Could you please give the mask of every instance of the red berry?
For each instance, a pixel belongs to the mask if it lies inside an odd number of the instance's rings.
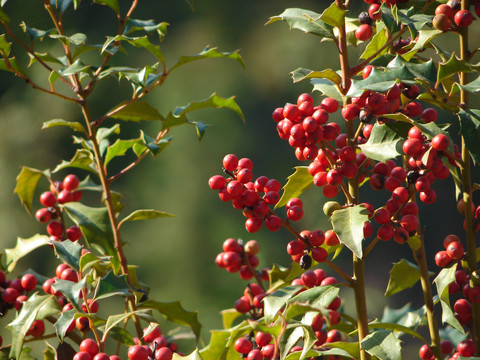
[[[321,247],[316,247],[311,249],[311,253],[312,257],[315,261],[320,263],[325,261],[328,257],[328,251]]]
[[[84,351],[89,353],[92,357],[96,355],[99,351],[99,347],[96,341],[92,339],[88,338],[86,339],[85,339],[81,342],[79,347],[80,349],[80,351]]]
[[[158,360],[170,360],[173,358],[173,354],[172,350],[167,347],[161,347],[163,348],[159,348],[155,353],[155,359]]]
[[[44,333],[45,329],[45,325],[43,321],[44,320],[35,320],[32,324],[28,331],[26,335],[30,335],[35,338],[41,337]]]
[[[15,301],[20,294],[18,290],[14,288],[10,287],[7,287],[7,288],[3,290],[2,297],[3,301],[8,304],[14,304]]]
[[[438,113],[435,109],[431,108],[426,108],[428,109],[424,109],[421,115],[421,119],[426,123],[435,122],[438,118]]]
[[[381,18],[382,13],[380,10],[380,4],[378,3],[375,3],[371,4],[368,10],[368,13],[370,17],[374,20],[380,20]]]
[[[65,177],[62,184],[63,184],[63,188],[66,190],[71,191],[75,190],[79,185],[79,179],[76,175],[70,174]]]
[[[448,256],[454,260],[457,260],[462,258],[464,253],[464,248],[462,244],[460,242],[454,241],[449,244],[446,249]]]
[[[233,171],[237,168],[238,162],[238,158],[233,154],[229,154],[224,157],[222,162],[225,169],[225,170],[229,171]]]
[[[51,217],[51,215],[50,211],[46,208],[40,208],[35,214],[36,219],[41,223],[46,223],[50,221]]]
[[[311,288],[315,286],[317,281],[317,279],[316,274],[311,270],[309,270],[307,271],[301,275],[301,279],[303,283],[307,288]]]
[[[346,104],[342,109],[341,113],[344,119],[348,121],[355,119],[359,114],[360,110],[359,106],[355,104]]]
[[[442,340],[440,344],[442,353],[445,355],[451,354],[453,352],[454,348],[454,346],[450,340]]]
[[[280,230],[283,224],[283,222],[281,218],[275,215],[270,215],[265,218],[265,225],[269,231],[276,231]]]
[[[257,217],[253,216],[255,217],[248,218],[245,223],[245,227],[248,232],[252,233],[257,232],[261,228],[263,224],[263,220],[261,218]]]
[[[453,17],[454,13],[452,8],[446,4],[441,4],[437,6],[435,10],[435,15],[443,14],[450,18]]]
[[[301,219],[303,215],[303,209],[299,206],[291,206],[287,211],[287,216],[289,220],[296,221]]]
[[[435,263],[440,267],[445,267],[449,265],[452,261],[452,260],[448,255],[447,251],[439,251],[435,256]]]
[[[79,351],[81,352],[77,352],[73,357],[73,360],[92,360],[92,356],[87,352],[83,351]]]
[[[475,347],[474,342],[470,339],[468,339],[461,342],[457,345],[457,350],[462,357],[470,357],[474,355],[475,351]]]
[[[97,313],[99,309],[99,305],[98,305],[97,301],[96,301],[92,299],[87,299],[88,308],[87,310],[87,306],[84,302],[82,305],[82,311],[86,313]]]
[[[79,227],[77,226],[70,226],[66,231],[67,238],[72,241],[76,241],[80,239],[82,237],[82,233]]]
[[[339,107],[339,104],[337,100],[333,98],[329,97],[323,99],[320,106],[326,111],[329,113],[333,113],[337,111]]]
[[[365,79],[369,76],[372,71],[374,67],[375,66],[369,65],[368,65],[363,69],[362,74],[363,79]]]
[[[64,189],[66,190],[62,190],[58,195],[58,197],[57,199],[58,203],[63,204],[74,201],[73,200],[73,196],[71,191]]]
[[[148,352],[143,346],[139,345],[134,345],[128,348],[128,358],[131,360],[147,360],[149,356]]]
[[[56,236],[61,236],[63,231],[63,227],[61,223],[57,220],[53,220],[55,221],[51,221],[47,226],[47,231],[49,235]]]
[[[48,191],[46,191],[40,195],[40,201],[43,206],[47,207],[51,207],[55,206],[56,202],[57,201],[55,196],[52,192]]]
[[[211,177],[208,182],[210,188],[215,190],[219,190],[223,188],[224,187],[226,183],[226,179],[223,176],[219,175],[215,175]]]
[[[245,354],[249,353],[252,348],[252,343],[246,338],[242,337],[242,338],[237,339],[234,344],[234,349],[241,354]]]
[[[96,354],[93,358],[93,360],[110,360],[110,358],[106,353],[100,352]]]
[[[30,291],[32,290],[36,287],[37,283],[37,278],[32,274],[26,274],[22,276],[21,280],[21,284],[22,288],[26,291]]]
[[[425,344],[421,346],[419,350],[419,357],[424,360],[429,360],[434,356],[433,352],[429,346]]]
[[[449,140],[447,136],[443,134],[438,134],[432,138],[431,141],[432,146],[435,150],[442,151],[448,148],[449,144]]]
[[[355,35],[357,39],[361,41],[365,41],[371,38],[373,34],[373,31],[371,26],[367,24],[361,24],[355,31]]]
[[[472,23],[474,18],[473,17],[472,13],[468,10],[460,10],[455,13],[454,17],[454,21],[458,27],[467,27]]]

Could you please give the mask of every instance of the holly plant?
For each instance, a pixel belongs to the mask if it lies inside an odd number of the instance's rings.
[[[37,221],[46,224],[46,233],[19,240],[15,248],[4,250],[4,268],[0,275],[2,290],[1,313],[17,310],[15,319],[7,325],[12,334],[11,343],[2,347],[4,358],[34,357],[29,342],[45,342],[44,357],[80,360],[154,359],[227,360],[369,359],[394,360],[406,358],[405,345],[417,343],[419,359],[480,359],[480,290],[476,238],[480,225],[480,204],[474,203],[474,194],[480,187],[471,173],[480,161],[480,110],[471,108],[469,98],[478,92],[480,81],[473,38],[468,32],[480,15],[480,1],[365,0],[357,17],[349,0],[318,4],[319,10],[290,8],[268,20],[267,25],[280,21],[295,29],[314,36],[321,47],[333,42],[338,54],[338,68],[314,70],[299,68],[291,72],[293,82],[310,81],[313,93],[304,93],[272,110],[271,128],[292,147],[299,164],[285,183],[265,175],[253,175],[254,160],[229,153],[218,164],[218,173],[208,178],[208,185],[224,201],[242,212],[246,231],[260,237],[263,231],[284,232],[291,240],[284,245],[292,263],[260,265],[261,240],[225,239],[214,263],[246,281],[231,309],[222,310],[223,329],[211,331],[209,341],[198,341],[195,351],[187,355],[160,329],[156,314],[190,328],[197,340],[201,334],[197,314],[183,309],[179,302],[167,303],[149,299],[148,288],[138,278],[134,267],[127,263],[121,231],[125,222],[172,216],[159,210],[137,210],[120,217],[123,206],[120,194],[113,189],[116,180],[130,173],[146,156],[157,156],[171,143],[170,128],[180,125],[194,125],[201,138],[207,125],[187,119],[187,113],[203,107],[225,107],[244,117],[234,99],[213,95],[202,102],[193,102],[163,115],[148,101],[148,93],[165,82],[172,71],[192,61],[221,57],[244,63],[237,52],[225,53],[209,47],[199,54],[181,57],[172,65],[165,62],[159,44],[166,35],[167,24],[133,18],[136,0],[125,13],[115,0],[95,0],[117,14],[119,30],[100,45],[89,44],[85,34],[64,32],[63,14],[67,8],[78,8],[80,1],[42,1],[53,25],[50,30],[30,28],[22,21],[25,36],[18,38],[6,13],[0,7],[0,21],[5,32],[0,37],[1,69],[13,73],[33,88],[77,105],[83,121],[75,123],[57,119],[45,122],[43,127],[68,126],[74,133],[75,156],[52,169],[40,170],[24,167],[17,179],[16,193],[30,213],[37,193],[42,207],[34,210]],[[417,309],[408,304],[398,309],[386,308],[381,318],[371,318],[364,266],[376,261],[371,252],[383,247],[385,242],[407,249],[408,258],[397,258],[389,273],[385,298],[416,286],[424,304]],[[421,212],[436,212],[437,197],[454,196],[464,220],[462,233],[444,233],[443,245],[430,238],[435,223],[421,220]],[[95,118],[89,105],[97,83],[112,76],[131,87],[130,96]],[[15,275],[15,265],[24,255],[47,243],[61,262],[52,278],[31,272]],[[134,50],[131,46],[149,51],[155,62],[140,68],[110,65],[117,53]],[[319,198],[331,228],[301,227],[304,212],[318,214],[318,206],[308,208],[305,191],[310,189],[308,196]],[[126,138],[119,127],[126,121],[142,125],[144,121],[157,121],[158,133],[149,137],[142,129],[138,138]],[[125,311],[103,317],[96,314],[106,297],[123,301]],[[35,51],[38,41],[51,42],[61,50],[61,56]],[[129,152],[135,157],[118,171],[109,166],[110,161]],[[30,67],[38,62],[49,79],[46,88],[30,72]],[[98,191],[101,201],[95,207],[83,201],[83,192]],[[455,186],[449,194],[439,193],[438,184],[451,177]],[[11,44],[28,55],[31,63],[24,66],[17,60]],[[352,266],[339,265],[338,254],[348,254]],[[344,295],[348,293],[354,312],[346,313]],[[94,52],[99,60],[91,65],[84,54]],[[375,191],[381,204],[372,204],[368,195]],[[427,258],[430,249],[436,252],[432,269]],[[459,46],[448,45],[452,35],[457,38]],[[60,178],[58,172],[73,170]],[[373,276],[385,279],[380,271]]]

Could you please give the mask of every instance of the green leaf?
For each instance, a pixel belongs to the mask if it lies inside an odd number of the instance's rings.
[[[234,309],[227,309],[221,311],[223,327],[225,329],[231,328],[232,327],[235,320],[241,316],[243,315]]]
[[[267,296],[263,299],[264,303],[264,314],[266,323],[270,323],[274,320],[278,313],[286,304],[288,300],[297,294],[301,287],[293,285],[289,285],[275,291],[271,294]]]
[[[48,236],[44,235],[37,234],[29,238],[25,239],[18,237],[17,242],[14,248],[5,249],[5,256],[6,268],[8,272],[12,272],[16,265],[19,260],[34,250],[40,247],[48,244],[49,240]]]
[[[66,126],[72,128],[73,130],[81,132],[86,133],[86,131],[84,127],[81,123],[77,122],[72,122],[66,121],[62,119],[53,119],[43,123],[42,129],[45,129],[50,128],[56,126]]]
[[[178,360],[182,359],[187,360],[205,360],[200,354],[199,350],[197,349],[195,349],[191,354],[183,356],[178,354],[179,353],[174,353],[173,356],[172,360]]]
[[[420,277],[418,266],[402,258],[398,263],[395,263],[390,271],[390,277],[385,295],[386,296],[390,296],[411,287],[417,283]]]
[[[91,152],[85,149],[78,149],[75,154],[73,158],[69,161],[63,161],[51,172],[55,173],[60,171],[66,168],[71,168],[69,167],[77,168],[88,171],[96,175],[99,175],[95,167],[93,156]]]
[[[11,47],[11,43],[6,40],[6,38],[5,34],[1,34],[0,37],[0,54],[4,56],[2,57],[8,57],[10,54]]]
[[[43,319],[54,314],[58,313],[60,309],[55,297],[52,295],[45,295],[41,296],[35,293],[24,303],[18,315],[8,326],[12,335],[12,344],[9,356],[11,358],[19,359],[24,343],[24,338],[33,323],[37,319]]]
[[[72,2],[72,0],[51,0],[50,2],[52,6],[56,8],[59,12],[63,14],[71,4]]]
[[[167,320],[172,321],[178,324],[183,325],[189,326],[192,330],[197,338],[197,340],[200,335],[201,325],[198,319],[198,311],[188,311],[184,309],[179,301],[173,302],[159,302],[151,300],[148,300],[137,305],[137,309],[145,309],[156,310],[162,314]]]
[[[368,324],[368,328],[371,329],[380,329],[393,330],[398,332],[399,333],[405,333],[410,335],[419,339],[423,342],[426,343],[426,341],[424,337],[415,331],[406,326],[401,325],[396,323],[392,323],[378,322],[378,320],[374,320]],[[350,336],[356,335],[358,333],[358,329],[353,332],[348,334]]]
[[[164,56],[161,50],[159,45],[155,45],[150,42],[148,36],[138,37],[128,37],[123,35],[119,35],[114,38],[109,42],[117,42],[125,40],[132,45],[136,47],[143,48],[147,50],[151,53],[163,64],[165,64]],[[108,42],[107,46],[110,44]],[[105,50],[105,44],[104,47]]]
[[[269,287],[269,291],[272,292],[283,287],[290,285],[292,281],[303,273],[304,271],[297,262],[293,262],[291,268],[287,268],[273,263],[272,269],[268,271],[270,284]]]
[[[65,296],[73,305],[77,311],[82,310],[79,303],[82,289],[86,287],[87,283],[87,279],[85,276],[82,280],[76,283],[71,281],[58,279],[55,280],[55,283],[52,284],[52,288],[56,290],[61,292],[63,296]]]
[[[88,269],[94,266],[102,261],[102,259],[101,259],[92,253],[91,252],[87,252],[81,256],[79,262],[79,268],[82,273],[86,273]]]
[[[77,313],[77,309],[73,309],[66,311],[62,311],[57,321],[56,321],[54,325],[56,333],[60,340],[61,341],[63,342],[64,337],[67,332],[67,330],[75,318],[75,314]]]
[[[480,76],[477,78],[465,85],[462,85],[458,83],[455,84],[460,87],[460,88],[469,92],[476,93],[480,92]]]
[[[345,23],[345,16],[347,12],[346,10],[341,9],[334,3],[332,3],[328,8],[323,11],[319,18],[321,20],[327,24],[334,27],[340,27],[344,25]]]
[[[343,101],[342,96],[337,86],[330,81],[326,79],[320,78],[314,78],[310,81],[313,86],[313,91],[320,91],[323,95],[334,98],[340,102],[342,102]]]
[[[476,165],[480,163],[480,143],[478,140],[480,137],[480,110],[474,109],[461,109],[458,115],[460,122],[460,132],[463,136],[465,140],[465,144],[473,160]]]
[[[206,46],[198,55],[181,56],[174,65],[170,68],[169,72],[170,72],[179,67],[188,63],[199,60],[209,58],[228,58],[238,62],[245,70],[245,65],[243,59],[239,54],[238,50],[233,52],[219,52],[216,47]]]
[[[440,83],[444,79],[454,74],[461,72],[469,72],[473,71],[472,67],[468,62],[461,60],[452,52],[450,59],[446,62],[440,63],[437,76],[437,83]]]
[[[118,227],[120,228],[125,222],[129,221],[148,220],[163,217],[174,217],[175,215],[160,211],[151,209],[144,209],[140,210],[137,210],[133,212],[119,222]]]
[[[4,9],[0,8],[0,23],[7,24],[10,22],[10,18],[8,16],[3,10]],[[6,1],[7,0],[2,0],[2,8]]]
[[[107,148],[107,151],[104,162],[105,166],[107,166],[112,159],[118,156],[122,156],[130,149],[135,145],[139,143],[141,141],[138,139],[133,139],[127,140],[117,139],[115,143]]]
[[[153,121],[164,120],[164,117],[153,107],[145,100],[137,101],[128,104],[126,101],[125,101],[114,107],[109,113],[115,112],[110,116],[109,117],[126,121],[131,121],[138,122],[144,120],[149,121]],[[114,111],[119,108],[122,109],[118,111]]]
[[[119,7],[118,0],[94,0],[94,4],[95,3],[108,6],[111,8],[118,14],[120,13]]]
[[[104,276],[100,279],[96,289],[95,290],[94,299],[98,300],[109,297],[118,295],[123,296],[128,296],[133,294],[128,284],[126,279],[126,275],[117,276],[111,271]]]
[[[163,129],[165,129],[184,124],[185,123],[191,123],[186,117],[187,113],[195,110],[207,108],[228,108],[236,113],[245,121],[243,113],[235,101],[235,97],[225,98],[219,96],[214,92],[210,97],[204,100],[197,102],[192,102],[187,104],[187,105],[175,108],[173,112],[169,113],[166,120],[163,124]]]
[[[127,346],[131,346],[135,345],[133,338],[127,330],[122,328],[118,326],[114,326],[116,327],[111,328],[108,334],[111,338]]]
[[[223,359],[227,356],[227,352],[232,349],[227,346],[231,333],[230,331],[218,330],[210,331],[211,335],[210,340],[207,346],[199,351],[201,355],[204,360],[214,360]]]
[[[448,301],[449,295],[448,289],[450,283],[456,281],[455,273],[457,269],[457,264],[447,268],[443,268],[434,280],[437,288],[437,293],[442,300]]]
[[[298,197],[305,191],[311,187],[313,183],[313,178],[308,171],[308,166],[297,166],[294,173],[288,177],[288,180],[286,184],[283,188],[283,192],[281,198],[277,204],[275,205],[275,209],[285,206],[290,199]]]
[[[312,11],[299,8],[289,8],[279,15],[271,17],[266,24],[267,25],[280,20],[286,21],[290,28],[291,29],[300,30],[307,33],[330,39],[334,38],[333,27],[320,20],[321,15]]]
[[[388,124],[381,124],[375,123],[368,141],[364,144],[359,145],[362,151],[367,157],[377,161],[381,161],[384,162],[390,159],[394,159],[403,154],[402,147],[404,141],[404,137],[396,131],[393,127]]]
[[[376,54],[376,58],[384,54],[388,51],[388,47],[386,47],[382,51],[378,52],[387,42],[388,38],[386,33],[387,31],[383,28],[378,29],[376,33],[369,42],[364,51],[360,57],[362,59],[367,59]]]
[[[64,206],[69,216],[80,228],[84,237],[85,241],[89,247],[93,244],[97,244],[101,246],[105,255],[113,256],[111,260],[115,268],[117,269],[119,265],[118,255],[115,249],[113,234],[110,224],[110,222],[107,208],[99,208],[89,207],[79,203],[69,203]]]
[[[358,258],[362,258],[363,254],[362,246],[362,242],[364,238],[363,233],[363,227],[365,222],[368,221],[368,211],[363,205],[356,205],[335,211],[330,218],[332,223],[334,232],[338,235],[339,241],[350,249]]]
[[[73,268],[78,271],[80,269],[79,265],[79,261],[81,256],[81,252],[83,247],[77,242],[73,242],[69,240],[66,240],[61,242],[53,241],[52,244],[54,247],[56,255],[58,258]]]
[[[380,330],[372,333],[368,335],[362,340],[361,344],[361,348],[365,350],[373,356],[375,356],[381,360],[402,360],[401,349],[401,340],[396,337],[391,331],[385,330]]]
[[[315,71],[303,68],[299,68],[290,73],[292,77],[294,83],[302,81],[306,79],[317,78],[322,78],[330,80],[333,83],[339,85],[341,82],[341,76],[331,69],[327,69],[322,71]]]
[[[55,30],[53,29],[45,30],[41,30],[33,28],[27,26],[25,22],[22,21],[20,25],[20,26],[30,39],[30,41],[33,41],[38,39],[43,40],[44,37],[48,35]]]
[[[35,191],[39,181],[42,176],[48,177],[48,171],[42,171],[29,167],[23,166],[21,171],[16,180],[16,186],[14,191],[19,197],[21,202],[25,207],[30,214],[31,212],[31,208]]]
[[[167,32],[167,27],[169,24],[165,22],[157,23],[153,20],[142,20],[129,18],[126,24],[123,32],[125,35],[137,31],[144,31],[149,33],[155,31],[159,34],[161,41],[164,38]]]
[[[286,303],[287,305],[295,303],[305,303],[315,307],[320,306],[318,307],[326,308],[330,305],[333,300],[337,297],[339,292],[339,288],[334,286],[329,285],[327,286],[318,286],[305,290],[289,299],[288,299]]]
[[[441,300],[440,300],[442,311],[442,323],[444,324],[448,324],[452,327],[460,332],[465,333],[465,331],[463,327],[460,323],[456,318],[451,308],[449,301]]]
[[[135,315],[139,316],[142,314],[148,315],[147,314],[144,310],[135,310],[137,311],[123,313],[115,315],[110,315],[107,319],[106,323],[105,324],[104,334],[108,334],[110,330],[117,326],[118,324],[122,323],[127,320],[131,317]]]
[[[90,68],[91,67],[84,65],[78,58],[73,64],[63,69],[57,70],[58,73],[62,76],[68,76],[77,74],[82,73],[91,73]]]
[[[158,141],[155,139],[150,137],[141,131],[141,134],[139,138],[139,142],[133,145],[133,150],[138,157],[147,149],[154,158],[169,146],[173,137],[163,138]]]

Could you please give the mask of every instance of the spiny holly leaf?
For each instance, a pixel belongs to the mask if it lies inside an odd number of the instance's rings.
[[[440,63],[437,76],[437,83],[440,83],[444,79],[454,74],[461,72],[469,72],[473,71],[472,67],[468,62],[461,60],[452,52],[450,59],[446,62]]]
[[[105,166],[107,166],[112,159],[118,156],[122,156],[130,149],[135,145],[139,143],[140,139],[133,139],[127,140],[117,139],[114,144],[108,147],[104,162]]]
[[[315,71],[303,68],[299,68],[291,72],[291,75],[294,83],[295,83],[311,78],[324,78],[329,80],[337,85],[341,83],[341,77],[336,72],[331,69],[327,69],[322,71]]]
[[[12,335],[12,344],[9,356],[10,358],[19,359],[24,342],[24,338],[33,323],[37,319],[44,319],[44,318],[58,313],[60,309],[58,303],[53,295],[44,295],[42,296],[35,293],[24,303],[18,315],[8,326]]]
[[[104,275],[100,280],[95,290],[94,299],[98,300],[101,299],[117,295],[126,296],[132,295],[132,292],[126,280],[126,275],[117,276],[111,271]]]
[[[312,78],[310,82],[313,86],[313,91],[320,91],[323,95],[334,98],[338,101],[341,102],[343,101],[342,96],[337,86],[329,80],[321,78]]]
[[[320,20],[321,15],[312,11],[299,8],[290,8],[285,10],[281,15],[271,17],[266,24],[267,25],[280,20],[286,21],[290,28],[291,29],[296,29],[324,38],[328,38],[332,39],[334,36],[333,27]]]
[[[465,144],[473,160],[476,165],[480,163],[480,143],[478,140],[480,137],[480,110],[474,109],[461,109],[458,115],[460,122],[460,132],[463,136],[465,140]]]
[[[117,326],[118,324],[122,323],[127,320],[131,317],[135,315],[142,317],[151,318],[147,311],[143,310],[135,310],[137,311],[123,313],[109,316],[105,324],[104,334],[108,334],[110,330]]]
[[[318,286],[306,290],[295,296],[287,300],[286,304],[300,303],[304,303],[309,304],[313,306],[319,306],[325,308],[327,308],[331,303],[338,295],[339,291],[339,288],[334,286]]]
[[[29,238],[25,239],[18,237],[17,242],[14,248],[5,249],[5,262],[6,268],[9,273],[13,271],[18,261],[26,255],[32,251],[40,247],[48,244],[49,240],[48,236],[44,235],[37,234]]]
[[[99,175],[95,167],[93,156],[91,152],[85,149],[78,149],[76,153],[73,158],[69,161],[63,161],[58,165],[56,167],[52,172],[55,173],[67,168],[74,167],[72,168],[77,168],[88,171],[96,175]]]
[[[303,270],[297,262],[293,262],[291,268],[283,267],[274,263],[272,269],[268,271],[270,284],[269,288],[271,292],[286,286],[290,285],[293,280],[303,273]]]
[[[331,26],[336,27],[340,27],[344,25],[345,23],[345,18],[347,11],[339,8],[335,3],[332,3],[328,8],[323,11],[319,18],[321,20]]]
[[[303,359],[305,355],[313,346],[317,339],[311,327],[299,326],[290,331],[288,329],[286,333],[280,341],[280,359],[284,359],[290,352],[290,351],[298,342],[301,338],[303,341],[303,348],[301,352],[300,358]]]
[[[53,119],[43,123],[42,129],[45,129],[50,128],[56,126],[66,126],[72,128],[73,130],[81,132],[86,133],[86,131],[84,127],[81,123],[77,122],[72,122],[66,121],[62,119]]]
[[[211,333],[210,340],[207,346],[201,350],[200,349],[200,354],[203,360],[215,360],[228,358],[227,353],[230,351],[236,352],[235,350],[227,346],[229,337],[231,336],[231,332],[224,330],[214,330],[209,332]]]
[[[192,353],[188,355],[182,356],[177,353],[174,353],[173,356],[172,360],[182,360],[180,359],[187,360],[206,360],[200,354],[199,350],[197,349],[195,349]]]
[[[29,167],[23,166],[21,171],[16,180],[16,186],[14,191],[19,197],[21,202],[25,207],[30,214],[31,208],[35,191],[39,181],[42,176],[49,177],[49,171],[42,171],[35,169]]]
[[[395,263],[390,271],[390,277],[386,291],[384,296],[390,296],[411,287],[417,283],[420,277],[418,266],[404,259],[403,259],[397,263]]]
[[[448,291],[450,283],[456,281],[455,273],[457,268],[457,263],[452,266],[447,268],[443,268],[438,275],[434,280],[437,288],[437,292],[441,300],[442,299],[448,301],[449,297],[449,293]]]
[[[408,61],[409,61],[414,57],[417,52],[425,48],[428,43],[429,43],[439,35],[443,33],[443,31],[439,30],[420,30],[418,33],[418,38],[413,47],[407,53],[403,54],[403,58]]]
[[[32,28],[26,25],[26,23],[22,21],[20,25],[20,26],[26,34],[27,34],[31,41],[37,40],[38,39],[43,40],[44,37],[48,35],[55,30],[53,29],[45,30],[35,29],[37,28]]]
[[[469,92],[476,93],[480,92],[480,76],[477,78],[465,85],[462,85],[458,83],[455,84],[460,88]]]
[[[159,34],[161,40],[163,40],[167,32],[168,23],[164,22],[157,23],[153,20],[142,20],[129,18],[125,26],[123,33],[126,34],[137,31],[144,31],[148,33],[155,31]]]
[[[85,288],[87,284],[87,279],[85,276],[82,280],[76,283],[71,281],[66,280],[56,279],[55,283],[52,284],[52,288],[56,291],[60,291],[73,305],[79,312],[81,310],[79,302],[81,294],[81,290]]]
[[[335,211],[330,218],[334,230],[338,237],[340,242],[349,248],[358,258],[362,258],[363,254],[362,246],[362,242],[364,238],[363,233],[363,227],[365,222],[368,221],[368,211],[363,205],[356,205]]]
[[[269,295],[264,298],[264,309],[265,321],[270,324],[275,318],[277,314],[286,304],[289,299],[296,295],[300,288],[299,286],[291,285],[275,291]]]
[[[379,52],[380,49],[387,43],[388,39],[385,28],[381,27],[376,33],[369,42],[364,51],[360,57],[362,59],[367,59],[376,54],[375,58],[376,58],[386,53],[388,49],[388,47]]]
[[[384,162],[390,159],[394,159],[403,154],[402,147],[404,141],[404,137],[388,124],[381,124],[375,123],[372,129],[371,134],[367,142],[364,144],[359,145],[362,151],[367,157],[375,160]]]
[[[369,77],[363,80],[353,80],[350,88],[347,94],[348,97],[356,97],[361,96],[364,90],[370,90],[384,93],[391,88],[398,81],[400,81],[409,84],[415,83],[415,75],[411,73],[407,66],[404,65],[398,68],[393,68],[383,71],[375,67],[369,76]]]
[[[200,335],[201,325],[198,320],[198,311],[188,311],[183,308],[179,301],[174,302],[170,302],[164,303],[151,300],[146,300],[148,301],[143,302],[138,305],[138,309],[145,309],[156,310],[162,314],[166,319],[174,322],[178,324],[189,326],[192,330],[197,338],[197,340]]]
[[[426,341],[424,337],[415,331],[408,327],[395,323],[389,323],[379,322],[377,318],[375,320],[369,323],[368,326],[369,329],[383,329],[396,331],[399,333],[406,333],[412,336],[417,338],[426,343]],[[356,330],[352,332],[347,335],[352,336],[358,334],[358,330]]]
[[[123,108],[110,116],[110,117],[126,121],[131,121],[138,122],[143,120],[148,121],[155,121],[164,120],[164,117],[153,107],[145,100],[137,101],[128,104],[124,101],[116,106],[108,113],[110,113],[121,107]]]
[[[233,52],[219,52],[216,47],[206,46],[200,53],[196,55],[185,56],[181,56],[174,65],[170,68],[169,72],[170,72],[179,67],[185,64],[195,61],[208,58],[228,58],[238,62],[245,70],[245,65],[243,59],[239,54],[238,50]]]
[[[151,209],[143,209],[141,210],[137,210],[133,212],[119,222],[118,226],[119,228],[126,222],[131,221],[146,220],[158,218],[163,217],[174,217],[175,215],[160,211]]]
[[[233,322],[239,317],[243,315],[234,309],[227,309],[221,311],[223,327],[225,329],[231,328],[233,326]]]
[[[401,340],[396,337],[391,331],[385,330],[380,330],[372,333],[368,335],[362,340],[361,344],[361,348],[365,350],[373,356],[375,356],[381,360],[402,360],[401,347]]]
[[[275,205],[275,209],[285,206],[290,199],[298,197],[305,191],[311,187],[313,183],[313,179],[312,175],[308,171],[308,166],[297,166],[294,173],[288,177],[288,180],[286,184],[283,188],[283,192],[281,198],[277,204]]]
[[[159,45],[155,45],[150,42],[148,36],[138,37],[130,37],[122,35],[118,35],[114,38],[110,38],[103,46],[102,53],[111,43],[115,42],[126,41],[132,45],[136,47],[144,48],[154,55],[162,64],[165,64],[164,56],[161,50]]]
[[[432,84],[434,84],[436,80],[437,76],[437,70],[433,60],[431,60],[421,63],[412,63],[407,61],[403,58],[398,55],[387,63],[387,69],[398,68],[402,66],[406,66],[411,73],[416,76],[417,79],[422,79],[427,81]]]
[[[77,242],[73,242],[69,240],[62,241],[64,242],[54,241],[50,243],[54,246],[55,252],[57,257],[70,266],[76,270],[79,270],[79,260],[81,256],[82,246]]]
[[[441,306],[442,310],[442,323],[444,324],[448,324],[452,327],[460,332],[465,333],[465,331],[463,327],[457,319],[454,314],[450,305],[450,303],[451,302],[440,299]]]
[[[109,337],[127,346],[131,346],[135,345],[135,342],[132,336],[127,330],[119,326],[114,326],[116,327],[111,328],[109,332]]]
[[[90,246],[94,243],[99,245],[103,248],[104,254],[112,256],[111,262],[117,270],[119,263],[118,256],[114,246],[114,240],[107,209],[105,208],[99,208],[89,207],[82,204],[73,202],[65,205],[65,208],[70,218],[80,227],[86,243]]]
[[[393,309],[387,306],[385,307],[381,320],[381,322],[390,323],[401,323],[401,319],[405,317],[408,313],[412,311],[412,308],[410,303],[406,303],[403,307],[397,309]]]
[[[72,309],[67,311],[62,311],[58,319],[55,323],[54,325],[56,333],[62,343],[69,327],[74,320],[75,319],[75,315],[78,311],[76,309]]]
[[[1,34],[3,35],[0,35],[0,54],[4,57],[8,57],[10,54],[11,47],[11,43],[6,40],[6,38],[5,34]]]
[[[118,0],[94,0],[94,4],[95,3],[108,6],[114,10],[118,15],[120,11],[119,8]]]
[[[70,5],[72,2],[72,0],[50,0],[50,4],[56,8],[60,13],[64,13]]]

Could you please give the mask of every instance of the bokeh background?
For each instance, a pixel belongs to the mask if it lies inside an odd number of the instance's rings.
[[[172,129],[173,142],[156,160],[148,159],[115,184],[115,189],[125,194],[123,216],[138,208],[152,208],[176,214],[176,217],[125,224],[123,234],[129,263],[138,265],[140,279],[151,286],[150,297],[162,301],[181,300],[185,308],[199,311],[199,318],[204,326],[203,337],[208,342],[208,330],[221,327],[220,310],[233,307],[234,301],[242,295],[246,282],[216,267],[214,260],[226,238],[256,239],[261,242],[260,267],[266,267],[276,263],[287,266],[290,262],[285,250],[287,242],[293,239],[287,231],[269,232],[264,228],[254,235],[245,230],[243,216],[228,203],[222,203],[206,183],[210,176],[221,173],[221,160],[228,153],[251,158],[254,163],[254,176],[266,175],[284,182],[300,163],[287,143],[278,138],[271,115],[275,108],[296,100],[299,93],[312,91],[308,83],[293,84],[288,72],[300,67],[312,69],[340,68],[333,43],[320,43],[318,38],[288,29],[287,24],[279,22],[264,27],[270,16],[278,15],[287,7],[307,8],[320,13],[330,2],[301,0],[256,1],[252,0],[226,2],[214,0],[196,0],[193,9],[184,1],[143,0],[133,16],[138,19],[153,19],[170,23],[162,49],[169,65],[181,55],[197,54],[207,45],[216,46],[222,51],[239,50],[247,66],[246,72],[237,62],[224,59],[203,60],[185,66],[172,74],[165,84],[147,97],[164,114],[176,107],[206,98],[214,92],[224,97],[235,96],[245,115],[245,124],[230,110],[202,110],[191,114],[190,119],[211,124],[203,140],[199,143],[193,125]],[[2,231],[1,248],[13,247],[18,236],[26,238],[46,230],[27,214],[14,193],[15,178],[23,165],[41,169],[53,168],[63,159],[71,158],[74,152],[70,130],[62,127],[41,130],[43,122],[53,118],[75,121],[80,119],[79,111],[73,106],[33,90],[10,73],[1,72],[0,79],[0,227]],[[380,317],[385,306],[397,308],[409,300],[415,308],[422,305],[419,286],[389,298],[383,297],[392,263],[404,258],[412,260],[409,248],[392,242],[376,246],[367,265],[368,303],[371,318]],[[444,235],[455,233],[463,237],[462,219],[455,209],[452,180],[448,179],[434,186],[439,195],[436,204],[427,208],[421,219],[426,227],[426,240],[432,269],[437,270],[433,261],[434,253],[442,249]],[[67,11],[65,22],[68,31],[87,33],[89,43],[102,43],[107,35],[115,34],[115,19],[111,10],[84,0],[77,12]],[[30,27],[45,29],[51,27],[40,1],[10,0],[5,8],[17,24],[22,17]],[[307,210],[298,228],[327,230],[331,227],[322,211],[323,198],[320,190],[312,188],[302,195]],[[91,105],[95,115],[100,115],[129,95],[130,88],[112,79],[99,87]],[[57,262],[49,249],[40,249],[19,264],[18,273],[32,268],[42,274],[52,276]],[[116,62],[140,67],[154,60],[145,52],[128,46],[131,55],[121,55]],[[378,206],[387,199],[387,194],[374,192],[365,186],[360,199]],[[139,129],[136,124],[121,124],[122,136],[138,136]],[[343,290],[346,312],[354,313],[352,294]],[[350,253],[344,250],[337,261],[350,272]],[[362,1],[353,1],[351,11],[352,17],[367,8]],[[153,136],[158,129],[157,123],[140,124]],[[34,77],[48,76],[38,66],[32,68]],[[350,50],[352,59],[362,51],[362,47]],[[451,121],[447,113],[441,113],[441,122]],[[0,327],[4,327],[9,319],[0,319]],[[16,35],[23,36],[21,29],[15,25]],[[66,172],[54,175],[61,181]],[[45,183],[40,185],[39,193],[48,187]],[[452,36],[447,45],[455,48]],[[319,93],[313,93],[317,102],[321,99]],[[120,0],[123,9],[130,3]],[[459,130],[453,125],[453,135]],[[47,50],[51,45],[40,44]]]

